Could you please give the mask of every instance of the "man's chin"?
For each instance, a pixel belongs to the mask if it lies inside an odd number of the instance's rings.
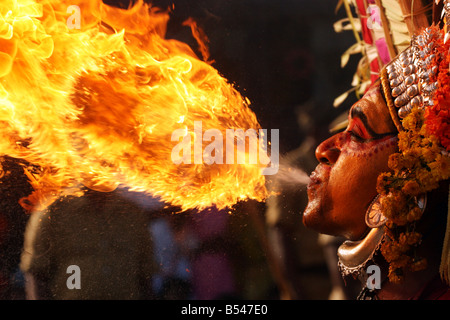
[[[366,226],[357,230],[356,229],[346,228],[341,225],[337,224],[334,219],[330,217],[321,209],[320,202],[316,199],[309,202],[305,210],[304,209],[302,220],[304,225],[308,228],[317,232],[317,233],[340,237],[349,240],[359,240],[366,234],[367,230]]]
[[[320,233],[323,233],[323,225],[324,220],[320,213],[321,212],[320,207],[320,200],[316,197],[314,198],[309,198],[308,204],[303,213],[303,215],[302,219],[303,223],[306,227],[314,230]]]
[[[321,234],[325,234],[335,236],[339,236],[341,235],[338,231],[339,228],[331,221],[327,217],[325,212],[322,207],[322,204],[319,197],[315,197],[313,198],[309,198],[308,204],[303,213],[302,219],[303,223],[306,227],[315,231]]]

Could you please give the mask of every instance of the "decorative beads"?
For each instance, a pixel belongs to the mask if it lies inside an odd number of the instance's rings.
[[[394,100],[393,105],[398,109],[397,112],[400,119],[404,118],[414,107],[422,107],[432,104],[431,94],[437,89],[437,84],[436,79],[438,68],[436,64],[438,58],[435,53],[436,41],[442,35],[438,32],[433,32],[432,28],[427,28],[419,35],[412,38],[411,45],[385,68],[391,96]]]

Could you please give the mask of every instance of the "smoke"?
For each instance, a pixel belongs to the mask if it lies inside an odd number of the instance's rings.
[[[280,159],[280,165],[278,173],[274,177],[279,184],[287,185],[293,187],[303,187],[307,185],[310,181],[310,177],[305,171],[297,166],[283,161],[283,159]]]

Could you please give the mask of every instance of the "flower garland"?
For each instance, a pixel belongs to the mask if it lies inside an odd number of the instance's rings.
[[[424,109],[416,107],[401,121],[403,129],[398,136],[399,152],[392,154],[389,158],[388,164],[392,172],[383,173],[378,177],[377,190],[381,195],[381,203],[383,214],[387,217],[385,239],[381,245],[381,253],[389,264],[389,281],[396,283],[401,282],[406,270],[417,271],[425,269],[427,265],[426,259],[417,255],[417,247],[421,244],[422,235],[416,231],[416,223],[421,217],[423,212],[418,203],[418,196],[426,193],[437,188],[440,181],[450,179],[450,158],[448,152],[450,148],[450,82],[449,69],[450,57],[449,53],[450,41],[444,44],[442,38],[437,48],[436,56],[442,58],[439,64],[438,87],[433,96],[433,105]]]

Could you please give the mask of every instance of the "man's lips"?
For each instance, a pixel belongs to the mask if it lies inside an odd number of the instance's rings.
[[[310,187],[321,183],[322,182],[321,178],[320,178],[318,173],[315,171],[313,171],[310,176],[310,184],[309,182],[308,187]]]
[[[329,172],[331,168],[329,166],[319,165],[318,165],[315,170],[311,173],[310,178],[310,182],[308,185],[308,189],[314,188],[315,187],[321,184],[328,179],[329,175]]]

